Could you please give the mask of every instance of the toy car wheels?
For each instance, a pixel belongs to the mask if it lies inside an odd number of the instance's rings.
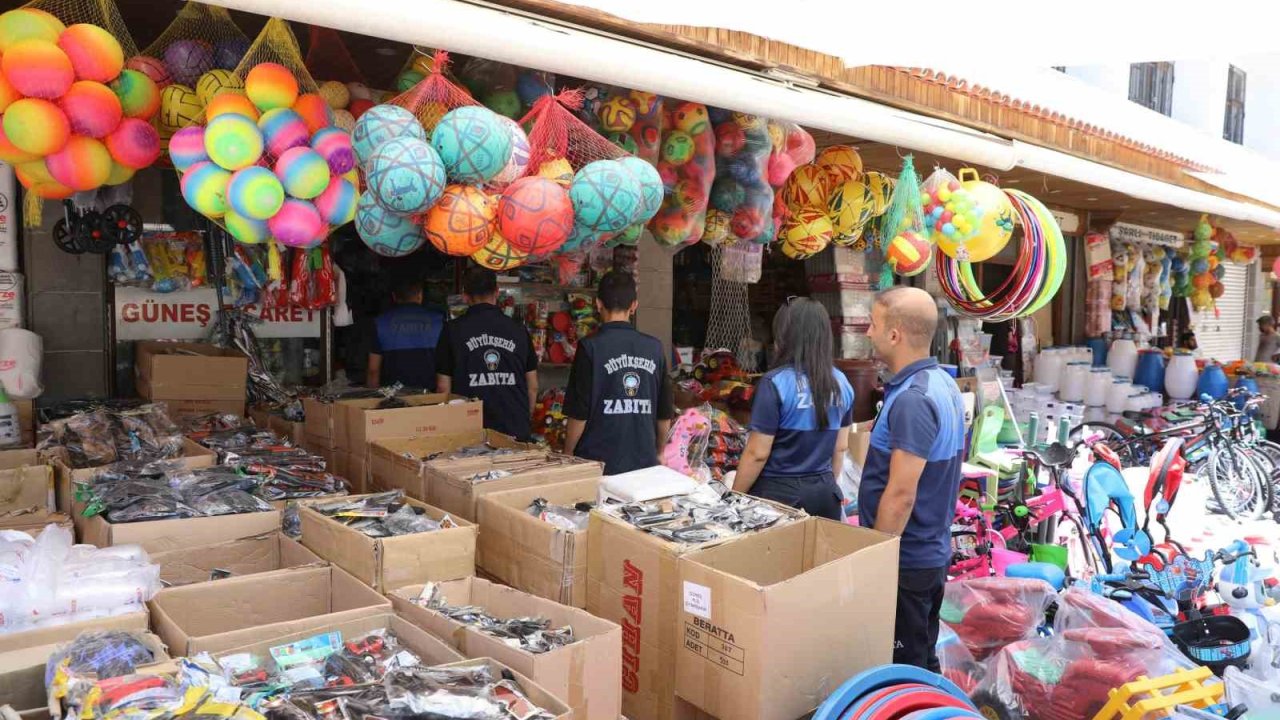
[[[973,694],[972,701],[981,715],[988,720],[1024,720],[1024,716],[1020,711],[1010,707],[995,692],[983,690]]]

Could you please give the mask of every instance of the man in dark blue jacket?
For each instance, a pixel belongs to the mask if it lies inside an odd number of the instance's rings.
[[[394,306],[379,315],[375,322],[376,335],[369,357],[367,383],[369,387],[382,387],[398,382],[407,387],[434,391],[436,385],[435,348],[445,322],[444,312],[423,306],[424,293],[421,283],[415,280],[406,280],[397,284],[392,293]]]

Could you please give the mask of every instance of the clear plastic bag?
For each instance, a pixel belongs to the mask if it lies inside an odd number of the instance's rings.
[[[984,660],[1005,645],[1034,636],[1055,596],[1055,591],[1047,582],[1035,579],[991,577],[960,580],[946,584],[944,601],[940,613],[941,619],[952,627],[976,659]]]
[[[418,515],[412,506],[405,504],[396,511],[387,515],[383,522],[387,529],[394,535],[404,535],[431,532],[441,528],[441,524],[424,515]]]
[[[941,674],[961,688],[965,693],[972,693],[984,676],[985,670],[984,666],[976,661],[954,630],[944,623],[941,623],[935,649],[939,661]]]
[[[1231,706],[1244,706],[1248,712],[1246,717],[1252,720],[1273,720],[1280,717],[1280,683],[1274,678],[1267,680],[1262,679],[1233,666],[1229,666],[1224,671],[1223,678],[1227,703]]]
[[[729,237],[717,244],[733,244],[740,241],[768,244],[776,234],[773,219],[774,191],[769,182],[769,158],[774,145],[770,137],[769,122],[765,118],[741,113],[725,113],[717,109],[714,114],[721,119],[713,127],[716,140],[716,173],[710,196],[710,206],[729,216]]]
[[[658,243],[667,247],[696,243],[703,237],[706,226],[708,205],[713,182],[716,176],[715,137],[708,108],[700,103],[666,100],[664,110],[663,135],[661,158],[656,166],[664,186],[665,196],[661,207],[648,226]]]

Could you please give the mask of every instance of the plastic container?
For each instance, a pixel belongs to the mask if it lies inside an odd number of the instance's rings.
[[[1059,396],[1061,400],[1073,403],[1083,402],[1089,373],[1089,364],[1081,361],[1073,361],[1068,364],[1062,375],[1062,379],[1059,389]]]
[[[1106,367],[1107,363],[1108,347],[1105,338],[1089,338],[1087,343],[1092,352],[1092,359],[1094,367]]]
[[[1229,387],[1228,380],[1222,366],[1215,363],[1210,363],[1203,368],[1196,386],[1196,395],[1207,395],[1215,401],[1225,396]]]
[[[1092,367],[1087,380],[1084,403],[1091,408],[1098,408],[1106,405],[1107,397],[1111,388],[1113,376],[1110,369],[1105,367]]]
[[[1163,352],[1156,349],[1142,349],[1138,354],[1133,377],[1135,382],[1156,390],[1164,388],[1166,370]]]
[[[1113,382],[1108,394],[1106,407],[1109,412],[1115,414],[1124,412],[1127,408],[1128,399],[1134,390],[1128,376],[1116,375],[1113,370]]]
[[[1108,365],[1115,375],[1122,375],[1128,377],[1133,377],[1136,366],[1138,353],[1136,345],[1130,334],[1126,334],[1113,342],[1108,352]]]
[[[1164,391],[1171,398],[1175,400],[1188,400],[1194,395],[1199,374],[1194,357],[1190,351],[1176,349],[1165,371]]]

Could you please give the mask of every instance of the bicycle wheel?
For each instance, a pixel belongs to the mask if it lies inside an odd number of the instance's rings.
[[[1258,482],[1264,496],[1262,500],[1264,513],[1273,508],[1276,502],[1275,497],[1276,467],[1273,460],[1257,446],[1246,446],[1242,448],[1237,448],[1253,466],[1252,472],[1256,473]]]
[[[1213,448],[1207,462],[1210,486],[1216,501],[1227,515],[1234,519],[1252,520],[1260,518],[1267,508],[1269,483],[1264,482],[1262,471],[1251,457],[1233,452],[1225,448]]]
[[[1145,463],[1142,449],[1146,444],[1141,436],[1128,436],[1114,424],[1103,422],[1087,422],[1076,426],[1069,431],[1065,444],[1074,451],[1086,438],[1103,443],[1115,451],[1123,466],[1127,467]]]

